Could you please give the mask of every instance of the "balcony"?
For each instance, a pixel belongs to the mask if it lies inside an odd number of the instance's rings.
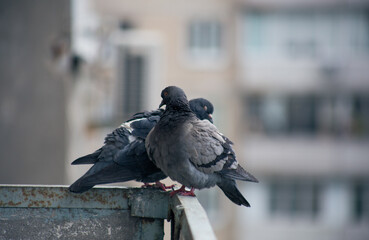
[[[169,193],[155,189],[112,187],[104,187],[94,188],[82,194],[69,193],[67,186],[59,186],[0,185],[0,239],[122,239],[163,239],[165,234],[171,235],[171,239],[216,239],[205,212],[197,200],[197,198],[180,196],[169,197]],[[164,220],[171,221],[171,233],[164,233]]]

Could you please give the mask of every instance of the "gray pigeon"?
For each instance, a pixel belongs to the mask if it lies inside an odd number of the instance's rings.
[[[173,180],[177,181],[183,185],[177,192],[182,195],[189,195],[194,196],[194,189],[210,188],[216,185],[219,186],[226,196],[236,204],[249,207],[250,205],[237,188],[235,180],[258,182],[256,178],[242,168],[238,163],[234,152],[232,148],[232,142],[218,131],[216,127],[208,121],[199,120],[191,110],[186,96],[183,90],[175,86],[171,86],[164,89],[161,94],[162,100],[160,106],[166,105],[166,108],[159,121],[150,132],[146,139],[146,149],[150,160],[168,176]],[[191,188],[191,191],[186,191],[185,187]]]
[[[158,110],[141,112],[136,114],[129,120],[123,123],[120,127],[116,129],[105,138],[105,144],[95,152],[79,158],[72,162],[73,165],[84,164],[94,164],[87,172],[69,187],[70,192],[80,193],[88,190],[95,185],[127,181],[134,180],[142,182],[146,185],[150,182],[156,182],[156,185],[164,190],[166,187],[158,181],[168,177],[150,161],[147,155],[144,142],[147,135],[154,126],[159,120],[164,109],[156,109]],[[200,98],[190,100],[190,106],[198,118],[202,119],[206,119],[212,122],[212,114],[214,109],[212,103],[205,99]]]

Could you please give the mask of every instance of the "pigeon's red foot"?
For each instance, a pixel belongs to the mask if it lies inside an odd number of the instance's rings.
[[[159,188],[164,191],[168,190],[166,189],[171,189],[176,185],[173,185],[167,186],[159,181],[155,182],[155,184],[143,183],[145,184],[141,186],[143,187],[147,187],[145,188],[151,187],[155,187]]]
[[[175,186],[174,184],[169,186],[167,186],[159,181],[156,181],[154,185],[158,187],[164,191],[168,190],[166,189],[171,189]]]
[[[182,187],[180,189],[172,191],[170,194],[170,196],[174,196],[174,195],[178,194],[182,196],[196,196],[194,192],[195,189],[192,187],[190,191],[187,191],[185,186],[183,184]]]

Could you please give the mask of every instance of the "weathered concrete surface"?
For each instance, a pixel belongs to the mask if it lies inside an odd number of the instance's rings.
[[[111,187],[95,188],[81,194],[70,193],[66,186],[42,186],[0,185],[0,240],[7,239],[127,239],[163,239],[164,233],[164,220],[167,216],[169,209],[169,193],[156,189],[128,188]]]
[[[169,192],[165,192],[158,189],[140,188],[106,187],[93,188],[83,194],[69,193],[67,186],[42,186],[0,185],[0,240],[11,239],[123,239],[141,240],[164,239],[164,219],[172,220],[172,239],[216,239],[205,212],[195,197],[169,196]]]
[[[136,217],[130,217],[130,210],[88,209],[75,209],[35,208],[3,208],[0,212],[0,239],[91,239],[116,239],[118,235],[120,239],[131,239],[139,231],[141,219]]]

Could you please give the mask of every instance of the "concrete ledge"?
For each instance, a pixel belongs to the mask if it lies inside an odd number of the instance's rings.
[[[26,238],[33,239],[116,239],[164,239],[164,218],[172,223],[172,239],[216,239],[205,212],[195,197],[174,196],[170,198],[169,193],[157,189],[145,188],[101,187],[94,188],[82,194],[70,193],[67,186],[16,185],[0,185],[0,239],[22,239]]]

